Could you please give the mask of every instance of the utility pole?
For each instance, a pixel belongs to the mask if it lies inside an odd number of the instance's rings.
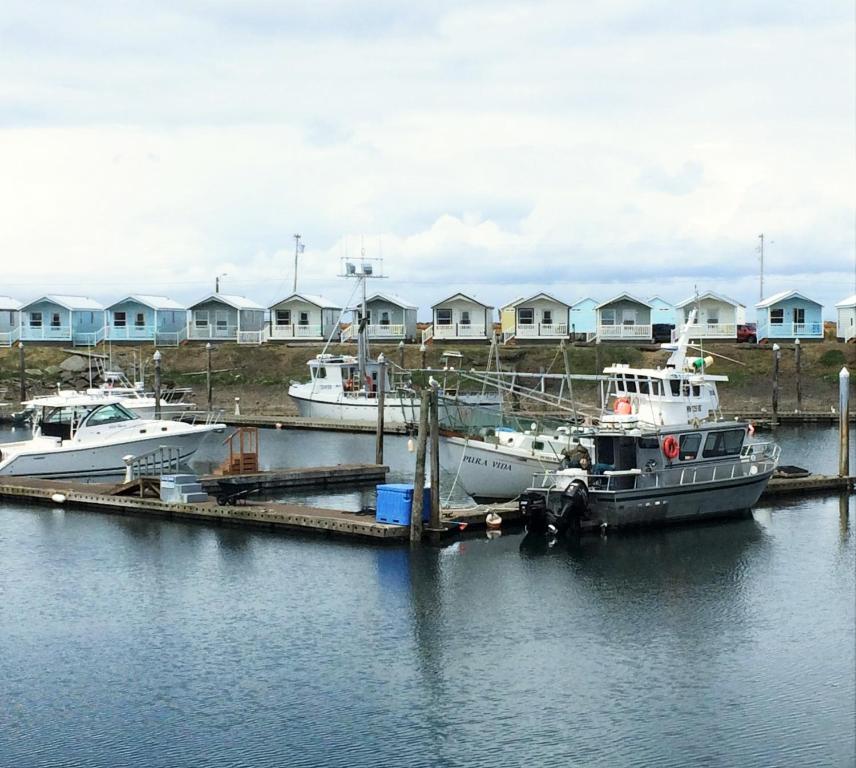
[[[759,301],[764,301],[764,234],[762,233],[758,236],[760,243],[758,249],[760,257],[760,270],[759,293]]]
[[[300,242],[301,236],[300,234],[294,234],[295,243],[294,266],[293,293],[297,293],[298,254],[303,252],[304,246]]]

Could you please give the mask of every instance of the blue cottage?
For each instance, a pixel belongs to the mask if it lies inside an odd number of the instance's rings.
[[[19,339],[20,329],[20,315],[21,303],[10,297],[0,296],[0,346],[10,346]]]
[[[107,307],[107,337],[112,341],[150,342],[162,346],[176,346],[186,337],[187,327],[187,312],[184,306],[167,297],[148,295],[131,295]]]
[[[756,304],[757,340],[792,340],[796,338],[803,340],[822,340],[824,333],[822,317],[822,305],[795,290],[778,293]]]
[[[596,308],[599,303],[596,299],[589,297],[585,297],[571,304],[569,315],[570,329],[570,333],[573,340],[589,340],[596,335],[597,325],[597,315]]]
[[[46,295],[21,307],[21,330],[20,337],[23,342],[31,341],[71,342],[75,346],[95,345],[105,338],[105,308],[92,298],[66,295]]]

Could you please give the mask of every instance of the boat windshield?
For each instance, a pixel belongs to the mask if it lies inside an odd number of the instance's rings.
[[[98,426],[108,424],[133,420],[137,418],[133,414],[117,403],[113,403],[95,408],[88,417],[87,422],[87,426]]]

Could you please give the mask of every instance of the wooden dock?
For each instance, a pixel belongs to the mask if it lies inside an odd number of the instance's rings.
[[[264,427],[276,429],[300,429],[341,432],[376,433],[376,424],[372,422],[358,422],[296,416],[242,416],[224,415],[223,422],[228,426],[234,427],[249,426]],[[384,433],[402,435],[408,434],[408,430],[404,425],[385,424]]]
[[[373,515],[276,502],[256,501],[220,507],[214,500],[194,504],[168,503],[156,498],[114,495],[115,484],[27,478],[6,478],[0,481],[0,498],[46,505],[87,508],[110,514],[139,515],[209,523],[257,527],[276,530],[295,530],[378,541],[403,542],[409,538],[409,526],[378,523]],[[762,498],[802,495],[809,493],[831,493],[853,490],[855,477],[818,476],[802,478],[779,478],[771,480]],[[497,511],[509,525],[520,522],[520,515],[516,501],[442,510],[442,520],[450,533],[463,528],[482,528],[488,512]],[[305,482],[313,472],[310,468],[271,474],[293,475],[296,481]],[[316,474],[320,477],[334,469],[329,467]],[[386,469],[372,465],[377,471]]]
[[[203,475],[198,480],[208,493],[218,488],[218,480],[231,477],[239,477],[244,481],[255,484],[260,488],[270,490],[296,488],[323,488],[339,485],[366,485],[384,483],[389,469],[386,465],[364,464],[344,464],[331,466],[269,470],[253,473],[243,473],[239,475]]]

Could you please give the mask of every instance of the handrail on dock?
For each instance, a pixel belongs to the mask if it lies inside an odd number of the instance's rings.
[[[145,476],[162,476],[169,473],[176,473],[180,470],[181,457],[179,448],[175,446],[162,445],[138,456],[131,456],[125,457],[126,469],[126,482],[130,482]]]

